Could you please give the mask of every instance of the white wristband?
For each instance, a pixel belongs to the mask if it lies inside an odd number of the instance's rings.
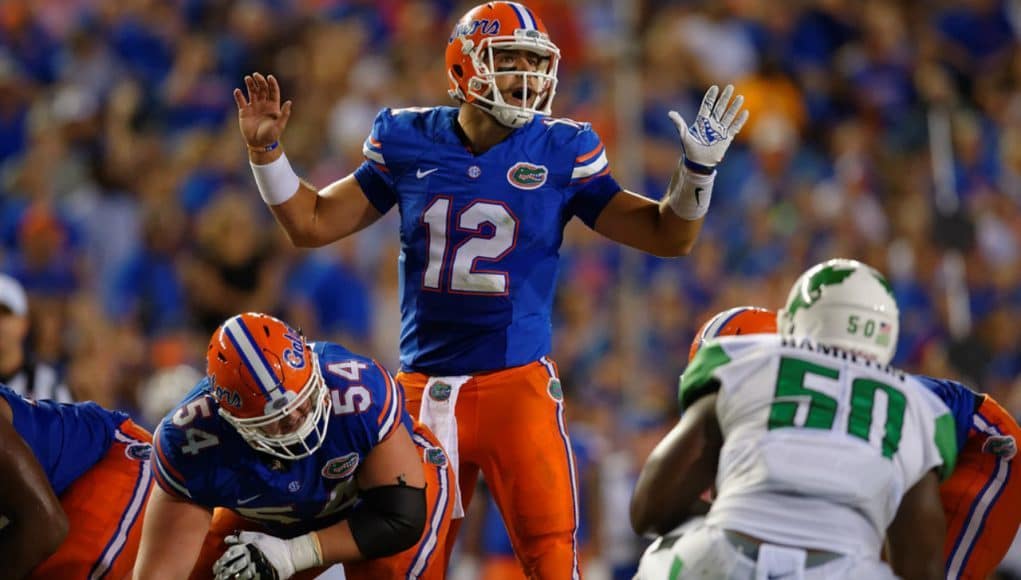
[[[282,153],[279,158],[267,164],[261,165],[250,163],[255,180],[261,196],[267,205],[273,206],[281,204],[287,201],[296,194],[300,186],[300,181],[287,160],[286,155]]]
[[[682,160],[676,169],[666,193],[666,201],[677,216],[687,220],[696,220],[704,217],[708,210],[711,198],[716,171],[709,175],[699,174],[686,167]]]
[[[317,535],[314,531],[287,541],[290,551],[292,563],[296,572],[323,565],[323,560],[320,543]]]

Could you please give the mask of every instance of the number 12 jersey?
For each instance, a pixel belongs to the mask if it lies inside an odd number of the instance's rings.
[[[404,370],[436,375],[462,375],[514,367],[533,362],[549,353],[551,341],[551,313],[564,226],[575,215],[592,228],[600,212],[621,188],[611,176],[604,146],[589,124],[539,116],[484,153],[475,156],[465,144],[454,107],[381,110],[362,149],[367,160],[354,174],[369,201],[383,214],[396,204],[401,214],[400,236],[402,248],[399,266],[402,296],[401,364]]]

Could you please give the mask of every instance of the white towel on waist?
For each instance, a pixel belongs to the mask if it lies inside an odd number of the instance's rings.
[[[451,377],[430,377],[425,386],[420,413],[418,420],[430,428],[443,448],[454,471],[453,494],[453,518],[463,518],[464,514],[458,478],[459,467],[458,430],[455,411],[459,390],[472,376],[453,376]]]

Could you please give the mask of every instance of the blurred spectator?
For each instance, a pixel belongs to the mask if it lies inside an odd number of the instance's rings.
[[[355,258],[356,244],[354,239],[347,239],[321,251],[309,253],[293,267],[288,277],[284,306],[287,319],[291,321],[307,335],[338,342],[358,351],[366,351],[371,343],[372,321],[372,301],[367,283],[356,270]]]
[[[203,374],[190,366],[184,364],[165,368],[155,373],[141,385],[139,395],[141,403],[140,413],[142,425],[149,429],[154,429],[164,417],[180,403],[184,398],[203,378]]]
[[[281,284],[281,265],[273,259],[267,228],[271,226],[263,217],[256,214],[253,199],[239,192],[225,192],[207,206],[197,217],[195,235],[195,254],[183,267],[182,276],[192,311],[199,333],[211,335],[221,321],[239,312],[275,312],[279,303]]]
[[[150,337],[182,328],[187,324],[184,291],[178,266],[187,226],[186,218],[179,207],[169,204],[149,206],[143,219],[141,244],[131,256],[117,266],[105,303],[107,315],[115,322],[138,328],[145,336]]]
[[[0,47],[0,166],[9,158],[22,152],[26,144],[28,133],[28,116],[31,91],[26,84],[27,79],[22,76],[19,65],[5,48]]]
[[[34,359],[26,350],[26,338],[30,329],[29,302],[24,290],[17,280],[9,276],[0,274],[0,382],[20,394],[33,399],[52,399],[61,402],[73,402],[73,397],[68,387],[61,382],[55,369]]]

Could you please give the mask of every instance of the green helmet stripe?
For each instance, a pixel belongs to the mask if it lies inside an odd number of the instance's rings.
[[[894,297],[894,293],[892,285],[884,276],[873,270],[872,274],[879,282],[884,288],[891,297]]]

